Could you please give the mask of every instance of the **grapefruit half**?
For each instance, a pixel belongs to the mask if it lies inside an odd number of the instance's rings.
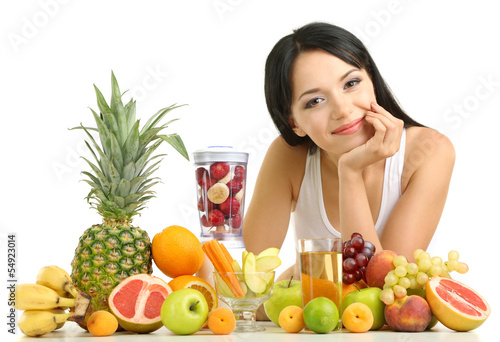
[[[168,284],[160,278],[145,274],[137,274],[127,278],[114,288],[109,297],[109,306],[111,311],[117,318],[120,325],[126,330],[138,333],[148,333],[156,330],[163,326],[160,315],[161,311],[161,307],[165,299],[172,291]]]
[[[458,331],[469,331],[478,328],[487,318],[491,312],[489,304],[475,291],[461,282],[449,278],[437,277],[433,277],[426,283],[426,298],[431,308],[432,312],[442,324],[450,329]]]

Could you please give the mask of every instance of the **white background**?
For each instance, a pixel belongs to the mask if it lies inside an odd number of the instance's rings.
[[[40,266],[55,264],[68,270],[79,237],[86,228],[101,221],[84,199],[90,189],[79,172],[88,168],[79,155],[89,156],[83,144],[84,132],[67,130],[80,124],[94,125],[89,107],[97,109],[93,85],[97,85],[109,101],[111,69],[115,72],[122,91],[128,90],[137,101],[138,118],[146,118],[161,108],[176,103],[189,105],[172,112],[171,117],[180,117],[167,130],[181,135],[189,152],[211,145],[231,145],[250,153],[247,190],[247,206],[258,171],[268,146],[277,135],[266,109],[263,93],[263,70],[266,57],[274,44],[293,29],[312,21],[325,21],[339,25],[358,35],[368,47],[386,80],[408,113],[417,120],[446,134],[455,146],[457,157],[448,199],[440,224],[429,249],[430,254],[446,258],[449,250],[456,249],[470,268],[469,274],[454,276],[482,293],[492,306],[494,313],[482,329],[493,328],[498,308],[496,274],[498,269],[499,227],[497,216],[499,205],[498,144],[500,78],[498,34],[500,30],[498,13],[489,1],[272,1],[226,0],[184,1],[114,1],[28,0],[24,1],[2,1],[0,8],[1,37],[0,94],[2,107],[0,140],[1,156],[0,236],[1,240],[0,281],[3,294],[7,286],[6,238],[9,233],[17,233],[17,278],[19,282],[33,282]],[[195,203],[193,166],[165,144],[160,151],[167,154],[157,175],[164,181],[156,187],[157,196],[134,222],[153,236],[167,226],[175,224],[184,226],[198,234],[199,226]],[[289,233],[282,250],[283,269],[294,261],[293,241]],[[1,318],[8,314],[8,307],[2,304]],[[1,319],[2,334],[6,334],[5,319]],[[166,278],[155,268],[154,274]]]

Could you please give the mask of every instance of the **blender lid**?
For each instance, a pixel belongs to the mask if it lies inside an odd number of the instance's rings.
[[[214,162],[233,162],[248,163],[248,152],[242,152],[234,150],[232,146],[210,146],[206,148],[199,150],[193,152],[193,158],[195,163]]]

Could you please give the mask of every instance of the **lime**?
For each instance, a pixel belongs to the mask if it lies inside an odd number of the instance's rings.
[[[339,313],[336,304],[331,300],[325,297],[317,297],[307,303],[303,311],[304,322],[307,328],[316,333],[328,333],[336,327],[339,321]]]

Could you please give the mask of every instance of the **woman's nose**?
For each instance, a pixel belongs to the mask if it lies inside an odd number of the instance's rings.
[[[353,106],[350,100],[350,99],[345,96],[341,95],[340,95],[333,98],[333,101],[329,102],[331,103],[331,107],[330,111],[332,119],[337,120],[342,118],[347,117],[351,114],[353,110]]]

